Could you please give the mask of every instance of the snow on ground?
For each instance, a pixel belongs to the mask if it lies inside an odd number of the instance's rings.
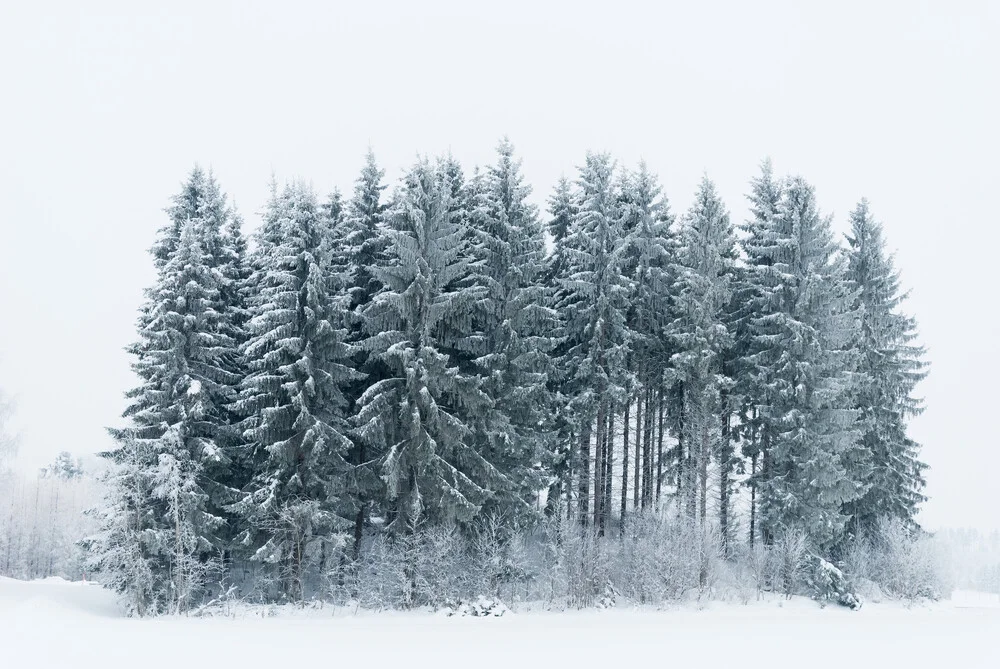
[[[952,669],[1000,667],[1000,600],[997,596],[961,592],[950,602],[907,608],[897,604],[867,604],[857,613],[833,606],[823,609],[805,599],[685,607],[662,611],[627,609],[512,614],[499,618],[459,618],[419,612],[351,615],[328,608],[273,617],[128,619],[120,616],[114,598],[98,586],[51,579],[29,583],[0,578],[0,667],[130,668],[324,666],[401,667],[574,667],[656,666],[803,668],[930,667]]]

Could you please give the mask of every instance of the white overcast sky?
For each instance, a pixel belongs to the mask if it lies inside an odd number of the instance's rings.
[[[1000,365],[996,287],[1000,231],[995,196],[1000,180],[1000,2],[837,2],[818,9],[804,2],[488,3],[14,2],[0,2],[0,387],[17,398],[22,465],[40,467],[62,449],[83,454],[108,446],[103,426],[117,423],[124,389],[134,383],[123,348],[134,338],[135,309],[153,273],[146,251],[164,218],[163,208],[195,162],[210,166],[253,226],[271,178],[306,177],[324,194],[337,185],[348,193],[369,143],[393,179],[421,153],[453,152],[467,167],[488,161],[501,134],[513,139],[540,204],[562,172],[571,173],[588,149],[611,151],[625,165],[645,158],[661,178],[675,211],[686,209],[703,172],[716,181],[737,221],[745,217],[747,182],[767,154],[779,172],[800,173],[815,184],[821,205],[842,232],[849,209],[865,195],[887,230],[934,366],[920,389],[929,406],[912,428],[931,467],[924,521],[929,526],[1000,527],[995,483],[1000,472],[1000,446],[996,426]]]

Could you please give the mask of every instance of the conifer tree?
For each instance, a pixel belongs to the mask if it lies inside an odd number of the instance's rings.
[[[771,161],[766,158],[761,164],[761,174],[751,180],[751,191],[747,196],[750,207],[750,217],[741,227],[744,236],[742,244],[746,262],[736,268],[737,278],[734,293],[735,338],[731,366],[737,379],[735,393],[741,400],[739,419],[743,456],[749,460],[749,475],[747,482],[750,488],[749,541],[752,547],[758,536],[758,482],[766,463],[764,438],[758,398],[765,392],[759,384],[763,381],[752,359],[755,348],[753,321],[756,314],[768,308],[764,279],[768,269],[773,263],[767,239],[774,226],[784,186],[774,175]]]
[[[728,214],[711,181],[705,176],[699,186],[695,202],[681,223],[674,321],[669,328],[675,350],[671,360],[677,382],[683,384],[683,440],[693,454],[692,479],[698,483],[684,492],[689,495],[697,494],[696,507],[700,526],[705,527],[708,510],[709,462],[714,458],[718,463],[723,501],[727,502],[725,492],[729,487],[731,459],[722,457],[723,441],[723,395],[734,382],[724,374],[723,361],[732,344],[732,325],[728,320],[736,255],[735,235]]]
[[[625,172],[618,201],[622,211],[626,250],[623,273],[631,282],[627,320],[632,339],[630,360],[628,364],[630,385],[626,407],[630,415],[633,396],[635,403],[635,449],[633,505],[636,509],[649,507],[658,496],[664,459],[655,452],[662,451],[663,427],[660,416],[664,407],[664,395],[667,389],[665,374],[670,353],[666,327],[670,321],[673,259],[676,250],[670,227],[673,219],[666,198],[661,195],[661,188],[656,177],[643,162],[635,173]]]
[[[133,470],[112,481],[134,487],[129,492],[112,490],[110,496],[124,503],[133,494],[145,495],[148,511],[142,527],[144,549],[154,580],[170,595],[163,604],[176,611],[191,605],[198,593],[201,570],[209,558],[224,548],[225,519],[222,508],[232,497],[225,482],[229,475],[230,455],[220,441],[220,426],[225,424],[225,407],[231,400],[232,379],[224,364],[233,344],[221,327],[217,308],[222,274],[209,266],[200,242],[200,220],[187,219],[176,248],[162,269],[156,287],[149,292],[149,308],[141,315],[141,343],[134,349],[141,352],[132,366],[143,383],[127,395],[132,400],[124,414],[131,425],[111,432],[120,445],[107,456],[117,463],[127,462]]]
[[[607,451],[611,447],[607,438],[609,414],[615,405],[624,402],[628,371],[626,363],[630,337],[626,316],[631,282],[624,274],[625,247],[621,216],[614,192],[613,165],[607,154],[588,154],[579,178],[580,206],[565,244],[568,276],[561,280],[563,294],[559,307],[564,312],[565,338],[561,364],[568,373],[564,392],[571,397],[569,408],[579,441],[578,509],[581,522],[586,523],[589,506],[590,437],[595,436],[594,463],[594,520],[598,533],[604,530],[610,504],[606,496]]]
[[[832,238],[829,221],[819,215],[812,186],[797,176],[786,183],[775,213],[767,217],[747,245],[748,256],[757,259],[756,295],[751,309],[750,328],[753,350],[749,357],[761,423],[763,467],[755,476],[760,492],[761,531],[766,543],[785,530],[803,531],[817,550],[828,551],[840,538],[847,520],[842,507],[858,495],[858,485],[848,478],[843,457],[856,439],[855,416],[850,395],[853,361],[848,347],[856,319],[844,273],[844,260]],[[757,183],[763,191],[767,179]]]
[[[918,458],[919,445],[907,435],[907,419],[922,410],[922,402],[913,395],[915,386],[927,374],[923,348],[915,344],[917,329],[916,320],[900,311],[906,295],[901,291],[899,274],[886,250],[882,226],[872,217],[867,200],[863,199],[850,215],[851,231],[847,237],[849,245],[847,276],[855,288],[860,324],[852,343],[857,352],[859,365],[856,380],[856,405],[860,413],[860,437],[849,464],[849,476],[863,486],[864,494],[847,505],[846,512],[851,515],[851,528],[855,534],[873,530],[881,518],[897,519],[909,527],[916,527],[917,505],[925,499],[922,493],[924,464]]]
[[[352,365],[362,374],[347,389],[348,413],[354,421],[360,408],[359,401],[366,389],[389,375],[384,363],[360,344],[366,339],[365,313],[375,296],[382,288],[382,284],[375,274],[376,268],[385,265],[388,240],[385,231],[385,204],[382,199],[384,172],[378,165],[373,152],[369,149],[363,169],[355,184],[354,193],[347,205],[344,217],[343,251],[345,259],[348,326],[348,342],[353,346]],[[354,558],[360,554],[366,516],[372,506],[384,499],[384,485],[375,464],[381,454],[370,450],[368,440],[352,429],[352,447],[350,455],[351,473],[346,491],[354,504]]]
[[[548,275],[551,281],[562,274],[564,261],[563,250],[565,241],[569,233],[572,222],[577,210],[577,205],[571,182],[563,175],[557,183],[552,195],[548,198],[548,212],[551,217],[547,225],[548,233],[552,239],[553,251],[548,260]]]
[[[456,219],[458,209],[453,200],[453,184],[443,171],[422,160],[410,171],[389,215],[388,235],[391,241],[385,262],[374,270],[383,287],[363,313],[369,338],[364,346],[387,367],[388,377],[374,382],[360,399],[359,431],[380,457],[381,474],[386,484],[390,530],[405,534],[421,522],[471,521],[487,501],[515,489],[508,477],[475,448],[473,418],[494,410],[491,400],[481,387],[481,379],[450,354],[454,343],[470,333],[470,316],[486,297],[482,288],[469,283],[468,232]]]
[[[335,301],[329,295],[323,219],[314,193],[305,185],[293,184],[273,196],[259,240],[260,249],[245,354],[249,371],[237,407],[247,419],[245,435],[253,450],[252,463],[254,475],[243,498],[233,507],[244,519],[242,543],[253,550],[252,558],[276,565],[286,595],[297,599],[303,595],[303,579],[311,563],[321,563],[338,542],[349,521],[337,515],[343,477],[349,468],[344,457],[350,447],[347,432],[345,388],[355,375],[348,365],[350,352]]]
[[[505,138],[499,143],[497,164],[488,169],[472,191],[473,209],[470,213],[473,266],[469,280],[486,291],[474,324],[475,341],[469,344],[478,357],[476,363],[484,380],[483,389],[501,411],[486,414],[499,419],[491,425],[480,425],[480,447],[519,488],[519,497],[528,501],[542,486],[540,464],[548,464],[549,434],[552,428],[548,388],[549,356],[554,336],[555,314],[547,305],[549,300],[544,282],[545,262],[545,243],[543,230],[536,208],[529,202],[530,188],[525,184],[511,143]]]

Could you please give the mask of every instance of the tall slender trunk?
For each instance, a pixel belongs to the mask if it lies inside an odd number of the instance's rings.
[[[700,524],[703,530],[706,526],[707,516],[707,495],[708,465],[710,445],[710,433],[704,410],[701,413],[702,420],[701,431],[701,447],[699,456],[700,516]]]
[[[633,498],[633,511],[636,512],[640,509],[641,479],[641,452],[642,436],[643,400],[644,393],[641,388],[637,393],[636,406],[635,429],[635,452],[634,475]]]
[[[662,385],[658,395],[658,404],[657,408],[658,418],[657,449],[656,468],[657,466],[656,479],[656,497],[657,509],[659,507],[661,496],[663,473],[664,435],[664,407],[663,392]]]
[[[605,449],[605,460],[606,464],[604,482],[605,486],[603,511],[602,516],[602,535],[605,527],[612,517],[612,510],[613,467],[615,447],[614,443],[615,430],[616,408],[613,402],[610,406],[607,420],[608,424],[606,444]]]
[[[588,522],[589,506],[590,450],[591,424],[589,418],[582,428],[579,444],[579,461],[578,486],[578,515],[581,525],[586,526]]]
[[[644,417],[645,421],[643,439],[643,464],[642,487],[642,506],[645,510],[651,503],[651,477],[652,469],[651,465],[652,453],[652,446],[654,418],[653,407],[653,392],[652,388],[646,388],[646,411]]]
[[[366,501],[363,495],[359,495],[358,502],[358,509],[355,517],[353,554],[354,560],[358,561],[360,557],[365,515]],[[355,453],[355,467],[358,468],[364,463],[365,453],[365,447],[363,441],[359,440]]]
[[[605,466],[606,424],[606,409],[605,400],[601,399],[598,404],[596,424],[596,432],[594,463],[594,491],[593,520],[595,532],[601,535],[603,528],[603,503]]]
[[[566,518],[568,522],[573,521],[573,480],[576,468],[576,462],[578,455],[575,436],[571,429],[568,436],[566,457],[568,461],[565,477],[562,483],[563,491],[565,495],[566,505]]]
[[[751,457],[751,480],[750,491],[751,495],[750,504],[750,514],[749,541],[751,549],[754,547],[756,536],[757,486],[756,474],[757,472],[758,454],[755,450]]]
[[[771,466],[769,450],[769,436],[766,431],[762,431],[761,472],[761,479],[769,482],[771,473]],[[766,513],[761,520],[761,537],[765,546],[772,546],[774,538],[771,528],[768,524]],[[763,510],[767,510],[766,499]]]
[[[623,437],[621,487],[620,524],[620,532],[624,533],[627,509],[628,491],[629,444],[629,436],[630,425],[629,418],[631,403],[631,397],[629,396],[626,401],[624,409],[623,420]]]
[[[678,384],[677,397],[677,419],[678,423],[677,434],[678,441],[677,448],[676,482],[679,504],[685,504],[685,497],[687,493],[686,486],[685,453],[687,446],[686,431],[686,426],[684,418],[684,399],[683,384]]]
[[[729,477],[732,464],[731,443],[731,414],[727,409],[723,409],[719,463],[720,471],[719,523],[720,529],[720,537],[723,556],[728,558],[730,556],[729,525],[730,485]]]

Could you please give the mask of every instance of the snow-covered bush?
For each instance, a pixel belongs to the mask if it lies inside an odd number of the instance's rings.
[[[952,587],[947,561],[947,556],[941,544],[932,537],[917,530],[911,530],[898,521],[884,520],[873,531],[857,540],[847,549],[845,562],[849,573],[866,582],[868,588],[877,587],[878,591],[889,597],[911,601],[919,599],[939,599],[949,595]]]
[[[823,558],[815,557],[811,559],[812,567],[807,579],[813,598],[823,603],[832,602],[857,610],[861,605],[861,601],[841,569]]]
[[[446,614],[450,616],[473,617],[500,617],[510,612],[508,608],[501,600],[480,595],[471,601],[463,602],[456,605],[444,608]]]
[[[356,570],[358,601],[367,608],[412,608],[423,606],[438,608],[466,599],[475,587],[476,573],[468,542],[455,526],[430,526],[391,536],[378,536],[364,552]]]
[[[799,530],[789,528],[783,531],[773,546],[773,558],[771,562],[771,581],[773,589],[779,589],[788,597],[798,593],[802,583],[803,569],[806,565],[807,549],[808,545],[805,533]]]

